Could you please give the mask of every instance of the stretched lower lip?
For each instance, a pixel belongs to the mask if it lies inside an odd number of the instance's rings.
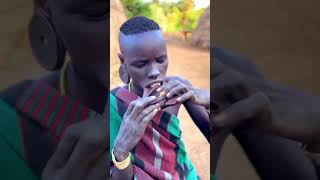
[[[162,83],[158,82],[147,86],[147,88],[151,89],[156,88],[161,86],[161,84]]]

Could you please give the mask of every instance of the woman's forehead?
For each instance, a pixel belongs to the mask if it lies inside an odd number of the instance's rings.
[[[165,52],[166,50],[166,43],[163,36],[161,31],[151,31],[149,32],[131,35],[120,35],[120,45],[123,52],[121,53],[128,54],[126,53],[133,54],[144,54],[146,50],[148,52],[152,51],[161,52]]]

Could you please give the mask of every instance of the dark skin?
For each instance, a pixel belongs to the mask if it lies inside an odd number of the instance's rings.
[[[213,90],[215,92],[217,101],[226,101],[226,97],[230,95],[236,102],[223,110],[216,115],[213,122],[216,127],[221,128],[229,127],[231,128],[239,125],[249,118],[257,117],[261,120],[257,122],[252,122],[256,126],[271,132],[302,142],[310,144],[320,144],[320,121],[319,119],[320,115],[317,111],[319,104],[319,98],[315,96],[304,94],[288,88],[278,86],[266,80],[265,81],[247,76],[238,74],[237,71],[229,72],[233,70],[217,60],[214,63],[216,72],[214,80],[216,79],[217,84]],[[222,84],[222,77],[226,83]],[[304,104],[306,108],[300,107]],[[237,94],[233,88],[237,89]]]
[[[319,152],[319,146],[320,142],[318,138],[320,130],[320,115],[318,111],[319,105],[319,98],[315,96],[299,92],[285,87],[279,86],[258,76],[251,73],[245,72],[241,68],[237,69],[236,66],[232,66],[222,63],[219,58],[213,60],[213,76],[212,80],[215,85],[212,90],[215,95],[214,102],[219,105],[220,110],[217,110],[212,119],[215,131],[214,135],[211,142],[215,144],[215,152],[212,157],[213,163],[212,170],[214,173],[220,150],[226,137],[238,126],[252,128],[279,136],[295,140],[310,145],[311,149]],[[312,166],[304,160],[298,158],[299,154],[294,154],[295,150],[291,149],[292,150],[285,153],[293,156],[287,160],[293,163],[302,165],[297,172],[296,179],[316,179]],[[242,59],[238,56],[229,56],[229,58]],[[281,168],[286,168],[294,170],[295,167],[287,166]],[[288,174],[281,177],[288,178]],[[280,164],[282,159],[278,159]]]
[[[107,95],[106,90],[108,87],[108,79],[107,72],[108,64],[107,59],[109,58],[106,50],[109,49],[107,44],[109,32],[108,21],[107,2],[102,0],[88,1],[90,0],[57,0],[55,1],[51,1],[50,6],[52,14],[52,19],[57,32],[62,39],[72,60],[72,66],[68,69],[69,79],[68,83],[70,91],[68,94],[72,97],[80,100],[90,107],[99,112],[103,112]]]
[[[69,180],[75,179],[79,180],[94,179],[107,179],[109,172],[106,168],[109,156],[108,117],[107,107],[108,85],[108,54],[106,51],[109,49],[107,44],[109,32],[108,21],[108,10],[107,1],[99,0],[55,0],[49,2],[52,22],[59,36],[63,41],[72,61],[71,65],[67,69],[67,78],[68,90],[67,95],[74,99],[78,100],[100,114],[99,114],[87,121],[75,124],[68,128],[66,133],[57,147],[55,152],[46,166],[41,179],[50,180]],[[51,84],[54,88],[59,89],[59,72],[53,72],[39,80]]]
[[[164,84],[157,90],[164,96],[171,96],[179,91],[185,92],[179,98],[180,104],[166,108],[167,109],[164,110],[177,116],[181,103],[183,103],[196,124],[201,126],[197,126],[201,129],[202,127],[209,129],[209,117],[204,107],[205,106],[209,106],[209,101],[210,97],[208,92],[194,88],[190,83],[180,77],[167,77],[166,74],[168,63],[166,44],[161,30],[157,30],[131,35],[125,35],[120,33],[119,39],[121,52],[119,56],[121,63],[125,65],[129,74],[132,79],[132,92],[142,97],[132,102],[124,116],[119,132],[115,141],[114,154],[117,160],[121,161],[125,159],[129,153],[137,144],[140,140],[148,123],[157,112],[160,105],[152,105],[149,103],[156,98],[151,96],[146,97],[147,91],[147,86],[155,82],[161,82]],[[113,172],[112,179],[132,179],[133,175],[133,168],[131,163],[125,170],[119,170],[113,167]]]

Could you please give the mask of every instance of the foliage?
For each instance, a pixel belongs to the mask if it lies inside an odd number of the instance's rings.
[[[194,4],[192,0],[179,0],[174,3],[168,1],[164,1],[160,2],[159,0],[155,0],[148,2],[141,0],[121,0],[125,8],[127,16],[130,18],[136,16],[145,16],[156,21],[160,25],[164,32],[183,32],[187,31],[190,32],[194,30],[197,26],[199,20],[205,9],[200,9],[196,10],[194,7]]]

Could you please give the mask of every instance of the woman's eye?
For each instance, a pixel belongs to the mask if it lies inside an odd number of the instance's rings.
[[[145,66],[145,63],[140,63],[142,64],[138,64],[134,65],[138,68],[141,68]]]
[[[157,62],[160,63],[164,63],[166,60],[166,58],[160,58],[162,59],[158,59]]]

